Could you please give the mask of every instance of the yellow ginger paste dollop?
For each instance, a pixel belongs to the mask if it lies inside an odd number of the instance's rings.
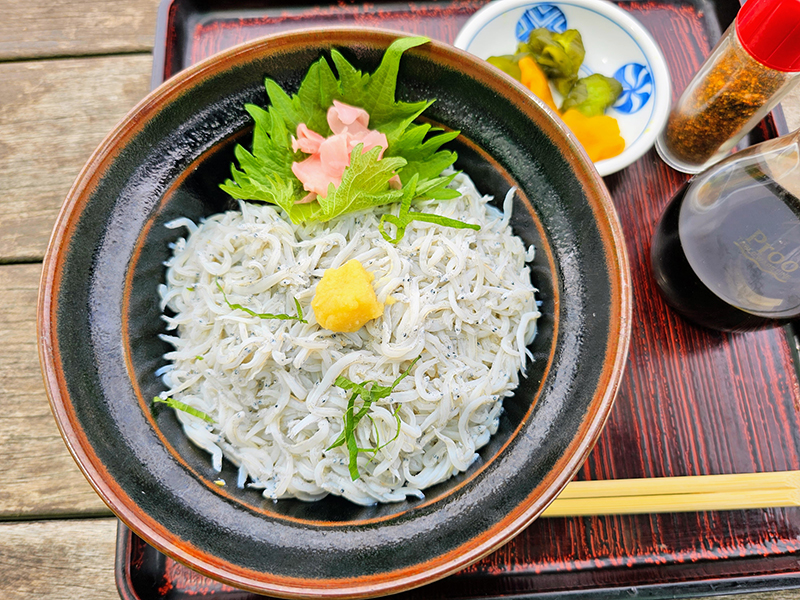
[[[358,260],[352,259],[340,267],[327,269],[317,286],[312,306],[317,322],[324,328],[334,332],[355,332],[371,320],[381,316],[385,306],[378,301],[371,282],[374,278],[373,274],[365,270]]]

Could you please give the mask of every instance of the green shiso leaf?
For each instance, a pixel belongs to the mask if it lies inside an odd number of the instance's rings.
[[[322,211],[320,220],[325,221],[339,215],[399,201],[404,192],[389,188],[389,180],[394,176],[395,171],[407,163],[404,159],[397,157],[388,157],[378,160],[380,148],[376,147],[362,154],[363,144],[358,144],[351,153],[351,164],[344,172],[341,184],[338,188],[330,185],[327,198],[317,198]]]
[[[442,145],[454,139],[458,134],[414,122],[434,101],[404,102],[395,100],[400,61],[404,51],[430,41],[422,37],[399,38],[390,45],[374,73],[363,73],[348,62],[338,50],[332,48],[330,61],[323,57],[310,67],[296,94],[290,96],[274,80],[266,78],[265,85],[270,104],[266,109],[253,105],[245,106],[255,124],[251,150],[237,146],[230,176],[220,187],[236,199],[267,202],[280,207],[292,222],[325,221],[347,213],[402,201],[407,184],[416,177],[416,185],[413,199],[448,199],[458,197],[458,193],[446,187],[453,177],[439,175],[456,161],[456,153],[441,149]],[[364,109],[370,114],[369,127],[387,135],[388,147],[379,161],[377,148],[362,154],[360,147],[351,154],[351,164],[344,172],[340,187],[330,186],[327,195],[309,203],[297,204],[307,193],[291,169],[292,163],[306,159],[305,153],[292,151],[291,140],[301,122],[325,138],[332,134],[327,121],[327,110],[335,100]],[[400,177],[401,190],[393,189],[389,182],[395,174]]]
[[[397,78],[401,56],[407,50],[427,43],[429,39],[422,37],[399,38],[388,47],[379,66],[373,74],[363,74],[351,66],[338,51],[332,50],[332,57],[338,68],[347,69],[349,66],[350,74],[342,83],[340,101],[363,108],[370,114],[370,126],[388,134],[391,129],[402,123],[409,123],[430,105],[433,101],[422,101],[411,103],[395,101]]]

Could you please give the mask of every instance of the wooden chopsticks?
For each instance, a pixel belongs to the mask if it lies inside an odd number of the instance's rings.
[[[570,482],[541,515],[545,517],[708,511],[800,506],[800,471],[782,471],[784,472],[671,477]]]

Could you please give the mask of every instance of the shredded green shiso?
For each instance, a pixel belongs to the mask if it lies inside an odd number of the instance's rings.
[[[376,446],[372,448],[358,448],[355,432],[359,422],[366,416],[372,420],[368,413],[372,405],[379,400],[388,397],[399,383],[407,376],[420,357],[416,357],[411,363],[390,386],[382,386],[372,381],[357,383],[341,375],[335,380],[334,385],[345,390],[354,390],[348,401],[344,417],[344,427],[342,432],[334,442],[327,450],[343,445],[347,446],[349,454],[349,470],[352,480],[357,480],[360,476],[357,464],[357,457],[359,453],[364,452],[376,453],[399,436],[401,422],[398,414],[399,405],[395,411],[394,415],[397,421],[397,432],[394,438],[381,445],[377,430],[375,428],[376,438]],[[363,403],[357,412],[355,407],[357,397],[361,397]]]
[[[228,299],[226,294],[222,286],[217,278],[216,283],[217,287],[223,295],[223,299],[227,306],[232,310],[240,310],[252,316],[267,320],[271,319],[282,320],[296,320],[305,325],[308,321],[303,318],[303,313],[302,308],[298,300],[294,298],[297,315],[290,315],[282,313],[278,314],[266,313],[258,313],[238,303],[231,303]]]
[[[170,397],[162,398],[160,396],[156,396],[152,399],[154,403],[161,403],[165,404],[171,408],[182,411],[211,423],[215,423],[214,419],[207,414],[184,403]]]

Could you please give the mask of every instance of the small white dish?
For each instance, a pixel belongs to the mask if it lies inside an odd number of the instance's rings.
[[[559,32],[576,28],[581,34],[587,52],[578,76],[583,77],[596,73],[617,78],[624,87],[620,99],[605,113],[617,119],[626,147],[620,155],[594,163],[601,177],[617,172],[637,160],[652,147],[668,116],[671,99],[670,77],[666,61],[658,45],[642,24],[624,10],[605,0],[495,0],[477,11],[465,24],[455,39],[454,45],[483,59],[492,56],[514,54],[518,42],[525,40],[534,28],[543,27]]]

